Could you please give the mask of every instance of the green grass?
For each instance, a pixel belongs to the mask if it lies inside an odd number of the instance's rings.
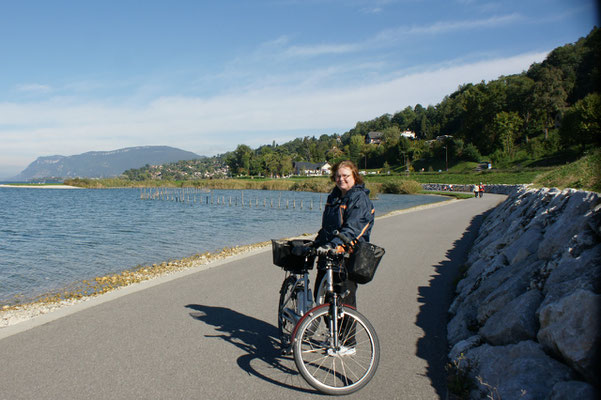
[[[413,180],[420,183],[468,184],[472,184],[482,182],[486,184],[525,184],[532,183],[537,176],[549,170],[538,168],[536,169],[510,170],[485,170],[477,172],[454,172],[450,170],[449,172],[415,172],[390,175],[369,176],[366,181],[373,182],[384,182],[393,179],[404,179]]]
[[[580,159],[574,162],[551,170],[536,177],[533,182],[537,186],[565,188],[570,187],[570,188],[590,190],[598,192],[601,192],[601,149],[596,149]]]

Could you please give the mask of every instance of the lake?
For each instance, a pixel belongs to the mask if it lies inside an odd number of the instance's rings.
[[[201,253],[218,251],[224,248],[316,232],[320,227],[322,208],[328,195],[320,193],[253,190],[213,190],[209,193],[175,190],[160,193],[133,189],[35,189],[0,187],[0,305],[13,303],[17,299],[24,302],[83,280],[115,273],[142,265],[147,265],[186,257]],[[376,217],[392,211],[445,200],[441,197],[421,195],[394,195],[382,194],[374,202]],[[152,194],[156,199],[144,199]]]

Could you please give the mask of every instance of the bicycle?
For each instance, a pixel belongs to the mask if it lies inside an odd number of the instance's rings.
[[[280,334],[283,348],[292,350],[296,366],[301,375],[311,386],[323,393],[334,395],[343,395],[352,393],[364,387],[375,375],[379,363],[380,353],[379,340],[375,330],[366,317],[342,301],[348,293],[339,293],[339,285],[335,279],[335,274],[346,274],[345,261],[348,257],[349,243],[345,240],[347,252],[339,253],[333,249],[313,248],[300,244],[305,253],[295,258],[292,254],[280,258],[276,254],[276,241],[274,241],[274,264],[281,266],[289,272],[282,285],[278,315]],[[315,256],[319,256],[325,259],[325,275],[319,288],[315,307],[310,295],[308,271],[312,268]],[[294,326],[291,333],[287,333],[293,322]]]

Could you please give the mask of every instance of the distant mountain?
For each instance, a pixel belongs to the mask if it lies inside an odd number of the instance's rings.
[[[194,153],[167,146],[142,146],[119,149],[111,151],[101,151],[87,152],[79,155],[67,156],[58,155],[38,158],[11,181],[27,181],[45,178],[72,178],[76,177],[99,178],[113,177],[118,176],[128,169],[143,167],[147,164],[156,165],[184,160],[190,160],[202,157]]]

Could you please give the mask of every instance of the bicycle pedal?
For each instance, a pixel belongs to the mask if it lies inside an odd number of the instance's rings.
[[[285,356],[292,355],[293,351],[292,352],[292,347],[288,347],[281,350],[281,355]]]

